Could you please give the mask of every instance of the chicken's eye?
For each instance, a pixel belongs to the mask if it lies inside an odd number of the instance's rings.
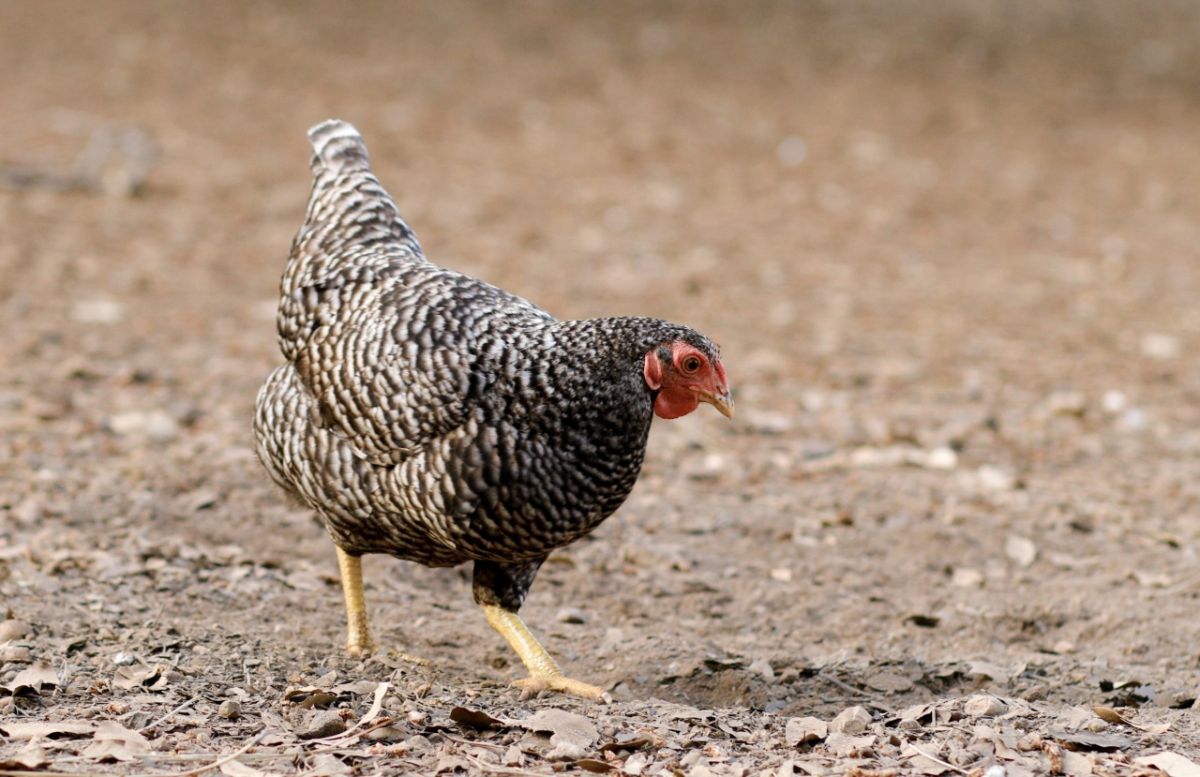
[[[689,374],[697,372],[700,368],[702,364],[701,359],[697,356],[691,355],[684,358],[681,363],[681,368],[683,372]]]

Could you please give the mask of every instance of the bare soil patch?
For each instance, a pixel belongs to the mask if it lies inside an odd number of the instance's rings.
[[[1197,9],[1189,3],[553,4],[9,3],[0,8],[0,332],[0,770],[174,775],[212,766],[228,775],[388,773],[863,774],[1194,774],[1200,759],[1200,377],[1194,357],[1200,345],[1200,107]],[[304,129],[329,115],[353,121],[367,136],[379,173],[434,260],[491,280],[567,317],[640,312],[689,322],[719,340],[739,401],[735,423],[708,412],[654,428],[644,478],[619,515],[546,565],[522,614],[574,676],[607,686],[617,701],[603,708],[561,698],[521,700],[509,684],[522,670],[473,605],[465,570],[429,570],[374,556],[365,561],[369,610],[386,651],[364,662],[342,656],[343,615],[332,546],[309,516],[284,502],[254,461],[248,425],[256,389],[278,359],[273,330],[275,287],[309,187]]]

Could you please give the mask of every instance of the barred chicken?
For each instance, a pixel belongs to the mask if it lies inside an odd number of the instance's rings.
[[[331,119],[310,129],[314,181],[305,220],[294,240],[282,279],[276,328],[285,363],[273,371],[258,394],[254,424],[258,455],[274,482],[316,512],[336,546],[348,620],[347,652],[361,656],[373,649],[363,595],[361,556],[377,552],[435,567],[473,562],[473,594],[491,626],[506,638],[530,674],[516,683],[528,692],[557,691],[592,699],[606,699],[603,689],[566,677],[517,614],[540,566],[551,552],[591,531],[623,503],[638,477],[653,415],[669,419],[686,415],[704,401],[730,417],[734,406],[717,348],[707,337],[685,326],[638,316],[561,321],[533,304],[493,286],[431,263],[371,169],[363,139],[351,124]]]

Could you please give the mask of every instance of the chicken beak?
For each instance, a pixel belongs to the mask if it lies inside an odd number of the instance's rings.
[[[732,419],[734,415],[734,401],[731,393],[727,390],[720,394],[709,392],[699,392],[698,397],[701,401],[706,402],[712,405],[723,415],[727,418]]]

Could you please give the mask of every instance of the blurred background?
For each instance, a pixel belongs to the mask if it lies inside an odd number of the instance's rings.
[[[978,655],[1048,662],[1061,679],[1080,663],[1147,667],[1163,676],[1196,666],[1198,509],[1200,290],[1200,5],[1190,2],[893,2],[147,3],[0,3],[0,496],[0,600],[17,609],[61,597],[88,602],[91,627],[115,629],[133,608],[177,610],[181,633],[210,606],[241,635],[318,654],[341,637],[329,544],[304,513],[284,504],[253,461],[248,425],[256,389],[278,359],[273,320],[278,279],[309,190],[307,126],[332,115],[354,122],[367,139],[377,172],[434,261],[497,283],[567,318],[638,312],[688,322],[720,342],[739,403],[733,425],[711,413],[656,427],[645,478],[624,512],[543,575],[530,601],[530,623],[549,625],[564,604],[594,609],[586,625],[551,627],[550,649],[570,654],[573,635],[589,635],[588,656],[622,623],[597,680],[664,674],[696,639],[779,661],[953,660]],[[457,573],[422,570],[379,559],[372,604],[398,625],[413,611],[450,630],[477,629],[482,645],[438,646],[397,627],[383,636],[473,667],[472,650],[492,650]],[[310,571],[310,584],[274,585],[279,569]],[[639,640],[639,655],[622,657],[621,640]],[[669,596],[675,618],[654,617]],[[121,585],[137,596],[113,605]]]

